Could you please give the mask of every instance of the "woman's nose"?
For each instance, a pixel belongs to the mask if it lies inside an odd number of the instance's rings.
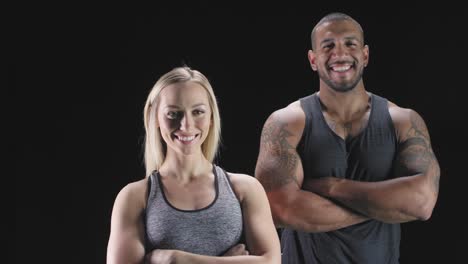
[[[180,121],[180,129],[183,130],[189,130],[193,125],[193,118],[186,114],[184,114]]]

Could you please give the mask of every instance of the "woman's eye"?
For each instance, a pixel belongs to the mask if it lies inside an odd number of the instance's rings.
[[[198,115],[200,115],[204,113],[204,111],[202,110],[195,110],[194,109],[193,114],[197,116]]]
[[[167,113],[167,117],[170,119],[176,119],[177,117],[177,113],[175,112],[171,112],[173,111]]]

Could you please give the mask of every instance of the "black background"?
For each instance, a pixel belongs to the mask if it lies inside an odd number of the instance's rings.
[[[346,12],[362,24],[370,51],[370,62],[364,73],[366,90],[388,98],[400,106],[415,109],[426,121],[442,171],[439,199],[431,219],[425,222],[410,222],[402,225],[401,263],[457,263],[461,262],[467,229],[462,215],[466,199],[462,193],[465,188],[465,103],[467,52],[466,9],[450,5],[409,7],[384,4],[369,6],[339,6],[323,2],[297,5],[273,6],[228,5],[223,7],[178,4],[153,6],[115,4],[104,6],[56,5],[26,6],[15,8],[15,15],[8,20],[8,50],[6,116],[12,116],[13,136],[6,140],[14,161],[13,172],[15,183],[15,250],[12,263],[27,263],[39,260],[43,263],[104,263],[113,203],[118,191],[128,183],[145,177],[142,162],[143,108],[148,92],[162,74],[184,63],[202,72],[210,79],[218,99],[221,113],[223,142],[217,163],[229,171],[253,175],[257,157],[261,127],[270,113],[318,90],[318,76],[308,67],[307,52],[310,47],[310,31],[320,18],[332,11]]]

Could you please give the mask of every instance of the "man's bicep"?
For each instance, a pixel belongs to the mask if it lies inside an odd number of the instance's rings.
[[[259,156],[257,162],[256,170],[255,174],[257,179],[261,182],[267,192],[277,189],[292,183],[299,187],[302,185],[303,176],[301,160],[296,150],[297,143],[297,139],[293,131],[289,128],[287,123],[281,121],[273,114],[266,122],[263,129],[261,139]]]
[[[401,135],[396,162],[395,172],[397,177],[414,175],[419,174],[425,174],[431,176],[433,179],[434,188],[438,189],[439,175],[439,165],[432,149],[429,133],[426,124],[419,114],[410,109],[408,125],[401,132],[400,130]]]
[[[302,185],[303,179],[302,165],[299,157],[293,157],[295,156],[278,158],[279,157],[265,155],[263,158],[258,160],[255,173],[256,178],[260,181],[267,192],[281,188],[287,185],[292,184],[299,189]],[[281,164],[283,162],[282,159],[287,159],[294,160],[289,162],[295,162],[295,168],[288,171],[284,170]]]

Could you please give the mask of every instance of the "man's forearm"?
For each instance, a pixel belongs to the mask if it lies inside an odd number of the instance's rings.
[[[410,221],[419,219],[422,220],[429,218],[433,204],[431,200],[430,194],[427,190],[426,178],[422,175],[416,175],[414,176],[402,177],[390,180],[378,182],[362,182],[330,177],[309,181],[305,184],[306,188],[337,201],[348,207],[369,217],[381,221],[391,223],[397,223]]]
[[[340,206],[328,199],[311,192],[302,190],[299,190],[290,194],[287,200],[280,197],[276,198],[273,192],[269,194],[270,200],[275,221],[276,227],[288,227],[306,232],[326,232],[336,230],[368,220],[369,218]]]

